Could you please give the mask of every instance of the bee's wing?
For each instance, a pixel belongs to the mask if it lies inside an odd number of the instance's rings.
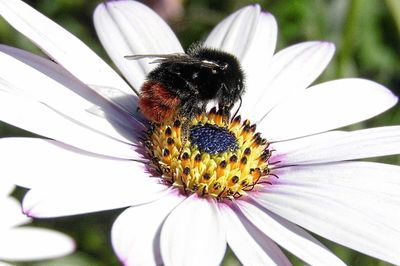
[[[123,57],[129,60],[136,60],[148,58],[157,58],[149,63],[171,63],[184,64],[193,65],[195,64],[203,67],[210,68],[221,67],[216,63],[211,61],[203,60],[196,58],[184,53],[174,53],[170,54],[146,54],[128,55]]]
[[[188,64],[192,64],[199,63],[201,62],[197,59],[192,57],[184,53],[174,53],[170,54],[146,54],[128,55],[123,57],[129,60],[137,60],[147,58],[157,58],[150,63],[173,63]]]
[[[137,60],[147,58],[155,58],[166,59],[178,57],[179,58],[183,57],[187,57],[188,55],[184,53],[173,53],[169,54],[144,54],[128,55],[123,57],[129,60]]]

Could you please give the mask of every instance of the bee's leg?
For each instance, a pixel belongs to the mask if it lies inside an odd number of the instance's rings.
[[[190,136],[190,120],[186,119],[185,119],[182,124],[181,132],[181,136],[182,146],[183,147],[185,146]]]
[[[195,116],[195,103],[192,101],[185,101],[187,102],[183,103],[180,109],[179,113],[179,117],[181,124],[181,147],[180,155],[181,155],[188,140],[189,140],[190,134],[190,127],[192,120]]]
[[[188,101],[188,100],[183,103],[182,104],[180,108],[179,113],[180,117],[187,118],[193,117],[193,112],[194,106],[195,106],[193,101]]]
[[[181,134],[180,138],[181,142],[181,147],[178,158],[182,158],[181,157],[185,149],[185,147],[189,139],[190,135],[190,129],[191,119],[187,119],[189,118],[186,116],[181,116],[180,120],[181,124]]]
[[[207,102],[199,102],[197,98],[192,97],[192,98],[188,100],[182,104],[180,109],[179,116],[182,123],[181,126],[181,141],[182,145],[181,154],[183,150],[185,146],[190,137],[190,129],[192,121],[196,116],[201,114],[205,112],[206,108]]]
[[[222,115],[223,120],[224,124],[228,125],[230,118],[230,110],[232,109],[233,105],[228,106],[219,104],[218,109],[219,107],[218,114],[219,112],[221,116]]]
[[[206,101],[204,102],[202,102],[200,106],[198,112],[199,110],[199,114],[205,113],[206,111],[207,106],[208,102]]]

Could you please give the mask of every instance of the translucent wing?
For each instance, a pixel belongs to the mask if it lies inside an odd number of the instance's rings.
[[[194,65],[192,64],[197,64],[202,66],[211,68],[215,67],[219,65],[214,62],[203,60],[196,58],[184,53],[174,53],[170,54],[146,54],[128,55],[123,57],[129,60],[136,60],[148,58],[157,58],[149,63],[170,63],[187,64]]]
[[[146,54],[128,55],[123,57],[129,60],[136,60],[148,58],[157,58],[150,63],[176,63],[191,64],[198,63],[202,62],[186,54],[182,53],[174,53],[170,54]]]

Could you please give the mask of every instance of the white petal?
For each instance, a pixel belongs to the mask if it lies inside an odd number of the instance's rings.
[[[124,107],[128,111],[136,110],[136,103],[137,99],[132,90],[115,71],[82,42],[70,33],[52,21],[23,2],[18,0],[0,0],[0,15],[4,17],[10,24],[40,47],[47,54],[71,73],[83,82],[96,90],[101,90],[105,88],[113,89],[117,97],[108,98],[111,102],[115,102],[119,105]]]
[[[252,71],[258,71],[258,75],[260,75],[259,71],[264,71],[263,67],[268,66],[275,50],[277,38],[277,22],[272,14],[265,12],[261,12],[259,11],[251,15],[256,16],[251,20],[238,21],[242,23],[246,23],[254,22],[247,27],[250,27],[249,35],[243,36],[243,32],[239,31],[239,35],[235,36],[237,42],[243,42],[246,46],[240,57],[240,60],[246,73],[246,82],[249,87],[249,82],[255,85],[256,81],[250,81],[253,76]],[[229,30],[233,30],[234,26],[232,25]],[[226,35],[231,34],[228,31]],[[261,77],[259,76],[256,78],[261,79]],[[227,37],[225,36],[225,42]],[[235,53],[237,52],[233,51],[231,52]]]
[[[329,132],[303,138],[274,143],[270,146],[275,150],[272,161],[281,161],[280,165],[310,164],[350,160],[357,159],[389,155],[400,154],[400,126],[390,126],[384,127],[366,129],[349,132]]]
[[[266,114],[270,112],[274,107],[288,98],[294,97],[306,88],[320,75],[332,58],[335,48],[333,44],[328,42],[306,42],[291,46],[281,51],[274,55],[271,62],[267,68],[263,69],[262,76],[262,80],[259,80],[259,84],[256,84],[260,93],[255,97],[251,99],[247,104],[248,108],[240,111],[246,114],[254,120],[260,122]]]
[[[134,169],[144,171],[144,166],[136,162],[125,160],[120,160],[104,157],[97,156],[58,142],[51,140],[35,138],[27,138],[18,137],[14,138],[4,138],[0,139],[0,159],[2,167],[1,175],[10,178],[15,184],[29,188],[44,186],[49,183],[70,182],[84,182],[81,175],[89,175],[88,179],[96,178],[112,176],[113,171],[117,174],[129,175],[134,173]],[[121,168],[113,169],[117,165]],[[90,176],[95,172],[97,176]],[[140,176],[144,176],[143,172]]]
[[[255,35],[258,29],[258,25],[261,18],[261,9],[259,5],[251,5],[243,8],[230,15],[217,25],[207,38],[203,46],[216,48],[236,55],[239,60],[243,59],[249,50],[248,47],[252,45],[257,39]]]
[[[249,82],[248,74],[255,78],[261,78],[252,75],[252,70],[258,71],[261,66],[267,67],[275,49],[277,34],[277,26],[275,18],[270,13],[261,12],[259,4],[258,5],[248,6],[237,11],[226,18],[215,27],[205,41],[204,46],[220,49],[233,54],[240,60],[246,73],[246,80]],[[250,83],[255,84],[255,82]]]
[[[251,43],[247,49],[247,52],[241,61],[243,70],[245,74],[245,92],[242,98],[242,105],[241,113],[247,116],[247,110],[252,110],[254,107],[254,103],[262,96],[264,89],[265,77],[267,72],[268,66],[271,62],[272,56],[275,49],[277,34],[277,26],[275,18],[270,13],[262,13],[254,35]]]
[[[26,227],[18,227],[5,232],[1,232],[0,245],[0,259],[17,261],[32,260],[40,260],[52,258],[69,254],[75,249],[75,245],[72,239],[63,234],[51,230]]]
[[[112,241],[113,247],[120,261],[126,266],[133,265],[162,265],[159,243],[161,226],[167,216],[180,202],[186,198],[178,194],[176,191],[151,203],[137,206],[129,208],[122,213],[113,224],[112,231]]]
[[[109,1],[99,5],[94,12],[94,24],[99,38],[109,55],[133,87],[138,91],[147,74],[155,65],[148,63],[152,60],[128,60],[123,57],[127,55],[144,54],[159,54],[182,53],[183,50],[177,38],[170,28],[155,12],[146,6],[138,2],[132,1]]]
[[[199,265],[219,265],[223,258],[226,247],[225,232],[221,226],[218,212],[214,201],[201,198],[193,195],[180,204],[167,218],[161,230],[161,252],[164,263],[167,266],[173,265],[175,266],[190,265],[194,266]]]
[[[318,133],[341,127],[368,119],[381,113],[393,106],[397,102],[397,98],[388,89],[377,83],[368,80],[351,78],[332,81],[313,86],[299,94],[295,98],[291,98],[279,105],[269,113],[259,125],[258,128],[261,132],[265,132],[265,136],[272,141],[284,140]]]
[[[9,180],[5,178],[0,178],[0,198],[4,198],[8,196],[15,188],[15,186],[12,181]]]
[[[400,167],[382,164],[365,162],[349,162],[344,163],[324,165],[298,166],[280,169],[277,173],[279,177],[272,186],[266,187],[263,193],[258,194],[255,200],[266,208],[287,219],[315,233],[341,244],[364,253],[395,264],[399,264],[400,243],[400,217],[399,213],[400,199]]]
[[[132,175],[130,185],[128,181],[117,178],[110,175],[108,181],[97,182],[93,180],[90,188],[89,184],[63,184],[62,187],[52,186],[36,188],[29,191],[25,196],[23,200],[23,209],[26,214],[32,217],[38,217],[42,218],[66,216],[100,211],[120,208],[132,205],[137,205],[147,203],[161,198],[168,190],[161,185],[142,178]]]
[[[4,83],[10,84],[3,89],[11,93],[20,94],[33,100],[44,104],[48,106],[74,121],[78,124],[82,124],[87,127],[113,138],[126,142],[135,141],[137,132],[146,129],[130,115],[116,106],[107,101],[101,96],[79,81],[59,65],[51,61],[18,49],[2,45],[0,45],[0,66],[3,70],[0,75]],[[102,114],[101,116],[91,110],[100,110]],[[24,77],[22,80],[19,73],[24,73]]]
[[[10,83],[5,84],[0,81],[0,120],[48,138],[52,138],[87,151],[109,156],[113,156],[117,158],[123,158],[138,159],[139,156],[132,145],[114,139],[88,128],[65,116],[61,113],[46,105],[20,93],[15,93],[16,90],[12,93],[5,91],[14,86]]]
[[[263,210],[259,207],[243,201],[238,202],[238,206],[245,216],[262,232],[273,240],[278,244],[310,265],[345,265],[344,263],[317,240],[301,228],[281,218],[266,210]]]
[[[261,12],[259,5],[253,5],[241,9],[227,17],[215,27],[206,40],[204,45],[206,46],[224,50],[237,56],[241,62],[243,70],[245,74],[245,79],[246,91],[242,98],[243,100],[242,110],[250,108],[249,103],[254,108],[253,100],[258,99],[262,91],[262,86],[266,71],[272,57],[275,48],[277,36],[277,24],[275,19],[270,13]],[[233,109],[234,111],[240,106],[236,105]]]
[[[221,212],[221,219],[223,220],[226,233],[227,242],[235,254],[243,265],[291,265],[291,263],[281,250],[271,239],[264,235],[244,218],[240,219],[237,217],[243,214],[238,212],[236,213],[229,207],[224,206],[220,208]]]
[[[24,224],[32,220],[22,213],[22,208],[20,203],[15,198],[9,197],[7,197],[5,198],[0,199],[0,210],[2,214],[2,217],[0,221],[0,231],[5,229]]]
[[[330,192],[338,195],[354,189],[348,196],[342,196],[341,201],[351,201],[353,197],[359,197],[364,200],[350,204],[361,208],[370,209],[371,213],[377,213],[376,218],[382,218],[382,223],[386,223],[390,227],[395,227],[400,229],[400,215],[395,214],[389,220],[387,217],[392,204],[398,204],[400,201],[400,182],[399,178],[400,172],[400,167],[391,165],[367,162],[345,162],[341,163],[336,163],[321,165],[295,166],[278,169],[274,172],[280,177],[283,176],[283,181],[279,180],[277,182],[290,182],[291,185],[299,185],[306,184],[305,191],[309,185],[315,184],[320,186],[319,190],[329,189],[329,185],[337,190]]]
[[[168,189],[163,185],[158,183],[157,178],[151,178],[143,163],[126,160],[120,160],[96,156],[82,152],[69,146],[49,140],[22,138],[7,138],[0,140],[2,169],[1,175],[7,176],[14,180],[16,184],[33,189],[25,197],[23,203],[24,211],[30,215],[39,217],[61,216],[123,207],[150,201],[160,197]]]

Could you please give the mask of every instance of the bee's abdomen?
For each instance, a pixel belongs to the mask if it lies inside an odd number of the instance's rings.
[[[174,93],[165,88],[161,83],[153,81],[148,81],[143,84],[141,89],[141,93],[139,101],[139,108],[146,118],[152,122],[159,124],[173,117],[176,112],[181,101],[179,97]]]

